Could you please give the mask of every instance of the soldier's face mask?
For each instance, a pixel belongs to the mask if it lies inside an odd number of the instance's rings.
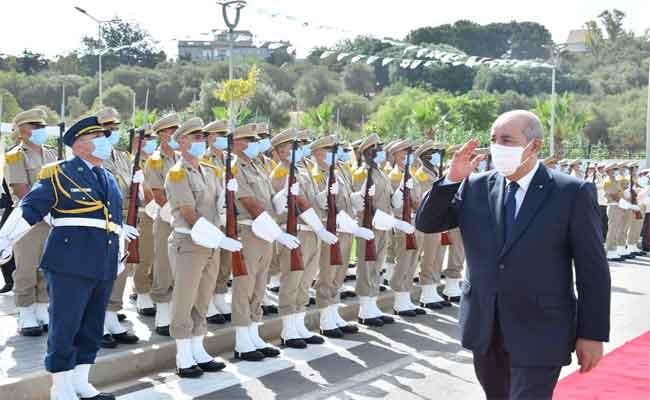
[[[220,136],[222,137],[217,137],[214,143],[213,142],[213,147],[214,147],[219,150],[225,150],[227,149],[228,139],[226,136]]]
[[[143,151],[148,154],[152,154],[156,149],[157,145],[157,141],[155,140],[148,140],[143,147]]]
[[[108,139],[112,146],[116,146],[119,143],[120,137],[119,131],[115,130],[112,130],[110,136],[109,134]]]
[[[169,147],[173,150],[177,150],[180,146],[178,142],[172,137],[171,136],[168,142]]]
[[[373,157],[373,162],[378,166],[382,164],[386,161],[386,155],[385,151],[381,150],[382,151],[377,151],[374,158]]]
[[[264,138],[258,141],[259,147],[259,152],[262,153],[266,153],[271,147],[271,143],[270,138],[266,137],[268,138]]]
[[[252,159],[258,156],[259,154],[259,143],[257,142],[249,142],[247,146],[243,151],[246,156]]]
[[[193,142],[190,147],[189,152],[193,156],[197,158],[200,158],[205,154],[206,150],[206,142],[202,141],[200,142]]]
[[[47,138],[47,131],[45,127],[40,127],[40,128],[32,130],[32,134],[30,140],[33,144],[38,145],[42,145],[46,142]]]
[[[112,146],[110,142],[106,136],[102,136],[100,137],[96,137],[90,141],[94,145],[94,149],[91,154],[95,157],[105,161],[107,159],[111,156]]]

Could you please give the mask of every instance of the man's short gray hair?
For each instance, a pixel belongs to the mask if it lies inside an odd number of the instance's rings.
[[[528,142],[529,142],[535,139],[543,139],[544,135],[544,129],[542,124],[538,117],[534,114],[530,112],[530,117],[527,125],[523,128],[523,133],[527,138]]]
[[[522,133],[526,136],[528,142],[537,139],[543,140],[544,136],[544,128],[539,118],[532,112],[525,110],[512,110],[502,114],[497,118],[493,124],[492,129],[500,125],[514,120],[521,121],[521,125],[523,125]]]

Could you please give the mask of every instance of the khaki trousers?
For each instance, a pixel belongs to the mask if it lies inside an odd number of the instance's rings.
[[[273,243],[273,255],[269,269],[268,278],[269,282],[271,276],[280,274],[281,272],[280,251],[283,246],[276,244],[278,243]]]
[[[265,294],[268,271],[273,257],[273,244],[265,241],[254,235],[250,226],[240,225],[240,236],[243,247],[242,252],[247,269],[248,274],[243,276],[233,277],[232,292],[232,325],[241,327],[248,326],[253,322],[258,322],[262,320],[262,313],[261,304]]]
[[[108,311],[117,312],[123,309],[123,300],[127,277],[130,275],[133,270],[133,264],[125,264],[125,269],[119,274],[117,276],[112,288],[111,295],[107,308]],[[124,210],[123,221],[126,221],[126,212]],[[128,242],[126,242],[125,246],[128,246]]]
[[[631,220],[630,226],[626,240],[628,246],[637,246],[640,239],[642,229],[643,225],[643,219],[636,219],[633,213]],[[641,215],[645,215],[643,208],[642,207]]]
[[[459,228],[456,228],[449,231],[449,238],[452,244],[449,246],[449,252],[447,266],[444,271],[445,278],[457,279],[461,279],[465,258],[464,246],[463,245],[461,233]]]
[[[173,276],[171,271],[168,253],[168,240],[172,231],[171,226],[159,217],[153,223],[154,252],[153,273],[153,284],[151,292],[151,298],[156,303],[168,303],[171,301],[174,284]]]
[[[232,255],[231,253],[223,250],[220,254],[220,266],[216,284],[215,289],[215,294],[228,294],[228,281],[231,275]]]
[[[146,213],[141,212],[139,217],[139,230],[140,234],[138,242],[139,246],[140,263],[134,266],[134,280],[135,292],[138,294],[146,294],[150,293],[152,286],[152,280],[154,252],[153,233],[153,220]]]
[[[633,213],[631,210],[623,210],[623,215],[621,223],[621,229],[618,237],[617,246],[625,246],[626,244],[628,234],[630,227],[632,223]]]
[[[302,312],[305,310],[305,306],[309,303],[309,291],[319,271],[321,246],[321,242],[313,231],[306,231],[304,237],[299,239],[301,243],[301,251],[303,260],[304,270],[297,290],[296,303],[296,312]]]
[[[194,244],[189,235],[177,233],[173,233],[169,238],[168,252],[175,285],[171,301],[171,314],[170,335],[176,339],[181,339],[205,335],[207,331],[206,319],[209,303],[212,299],[214,288],[219,270],[219,251]]]
[[[304,271],[307,267],[304,255],[304,251],[305,241],[309,241],[309,232],[299,231],[297,236],[301,244],[300,250],[303,263],[303,270],[291,271],[291,251],[282,245],[278,250],[277,257],[273,258],[278,260],[277,265],[279,266],[280,284],[278,295],[278,311],[280,316],[290,315],[298,312],[297,293]]]
[[[32,227],[26,234],[14,243],[13,250],[15,264],[14,281],[15,305],[18,307],[28,307],[35,303],[48,303],[48,297],[47,286],[42,272],[39,268],[44,246],[50,231],[50,226],[44,222],[39,222]]]
[[[372,229],[375,235],[374,243],[375,241],[376,261],[368,263],[365,259],[365,251],[366,241],[360,238],[356,238],[357,268],[357,273],[356,286],[355,290],[358,296],[369,297],[376,297],[379,295],[380,271],[386,261],[387,251],[387,247],[393,231],[380,231]]]
[[[416,231],[415,235],[418,248],[413,250],[406,250],[406,235],[401,232],[393,234],[393,241],[395,245],[396,263],[393,274],[390,281],[390,287],[396,292],[410,292],[413,284],[413,279],[418,263],[418,258],[419,250],[423,244],[423,235]]]
[[[431,285],[440,283],[443,259],[444,254],[441,247],[439,233],[431,234],[426,234],[419,232],[418,241],[418,248],[421,252],[422,256],[419,275],[420,281],[420,285]]]
[[[351,234],[338,232],[337,235],[341,252],[343,265],[339,266],[334,266],[330,265],[330,246],[322,243],[319,261],[320,271],[315,285],[316,295],[316,303],[318,308],[325,308],[331,305],[338,303],[338,291],[344,283],[351,254],[353,237]]]
[[[608,228],[606,241],[606,245],[607,251],[613,251],[617,249],[618,243],[626,241],[622,239],[623,233],[623,223],[625,210],[622,209],[616,205],[612,205],[608,205],[607,211],[608,221]]]

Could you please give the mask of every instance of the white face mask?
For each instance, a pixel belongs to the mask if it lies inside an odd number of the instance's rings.
[[[509,176],[515,173],[521,164],[522,162],[522,155],[526,147],[509,146],[505,146],[497,144],[491,144],[490,151],[495,170],[505,176]]]

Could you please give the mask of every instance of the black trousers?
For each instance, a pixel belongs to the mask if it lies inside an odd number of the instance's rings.
[[[504,344],[503,336],[497,318],[495,322],[491,344],[486,354],[475,352],[473,357],[475,373],[485,393],[487,400],[551,400],[562,366],[552,367],[516,367],[511,365],[510,356]]]

